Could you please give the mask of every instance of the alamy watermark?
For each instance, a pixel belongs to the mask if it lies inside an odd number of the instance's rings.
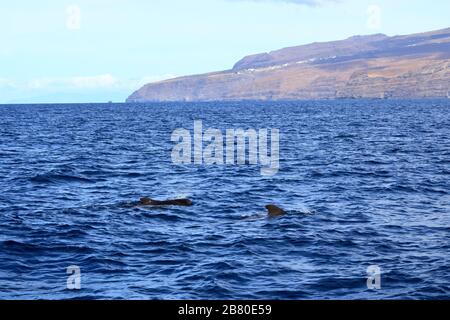
[[[72,30],[79,30],[81,27],[81,10],[79,6],[77,5],[69,5],[66,9],[67,17],[66,21],[66,25],[67,29]]]
[[[81,288],[81,270],[79,266],[70,266],[66,269],[66,273],[69,275],[67,279],[67,289],[72,290],[80,290]]]
[[[367,288],[371,290],[377,290],[381,289],[381,268],[377,265],[372,265],[367,268],[367,276],[368,274],[367,283]]]
[[[210,128],[203,132],[203,125],[202,121],[194,121],[194,131],[192,136],[189,130],[182,128],[176,129],[172,134],[171,141],[176,143],[172,151],[172,163],[180,165],[188,164],[203,165],[243,165],[248,164],[261,166],[261,175],[266,176],[273,176],[278,173],[280,166],[279,160],[280,156],[280,134],[279,129],[259,129],[258,131],[254,129],[226,129],[224,134],[221,130]]]

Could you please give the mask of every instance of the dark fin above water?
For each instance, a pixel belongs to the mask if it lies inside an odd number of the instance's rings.
[[[275,205],[266,205],[265,207],[268,211],[268,215],[271,217],[276,217],[285,215],[286,213],[284,210]]]

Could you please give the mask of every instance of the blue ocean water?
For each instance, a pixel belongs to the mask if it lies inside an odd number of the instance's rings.
[[[259,102],[186,104],[22,105],[0,106],[0,299],[411,299],[450,299],[450,100],[431,101],[354,101],[326,102]],[[171,132],[177,128],[192,129],[194,120],[203,120],[204,126],[224,130],[230,128],[280,128],[280,172],[272,177],[261,176],[259,166],[175,166],[171,160]],[[139,208],[130,204],[143,196],[159,199],[189,197],[195,202],[193,207]],[[81,268],[81,290],[68,290],[66,268],[75,264]],[[381,269],[381,290],[368,290],[366,268],[377,264]],[[272,219],[264,217],[264,205],[274,202],[291,212],[288,216]]]

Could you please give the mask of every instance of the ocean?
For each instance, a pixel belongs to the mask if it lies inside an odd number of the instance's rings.
[[[450,299],[450,100],[391,101],[387,100],[343,100],[315,102],[272,102],[16,105],[0,105],[0,299]],[[174,145],[170,135],[179,128],[193,131],[194,121],[202,120],[203,127],[221,130],[279,128],[279,170],[274,176],[261,175],[260,165],[174,164],[171,156]],[[133,204],[143,196],[161,200],[188,197],[195,204],[190,207],[141,207]],[[264,206],[274,203],[289,212],[284,217],[267,218]]]

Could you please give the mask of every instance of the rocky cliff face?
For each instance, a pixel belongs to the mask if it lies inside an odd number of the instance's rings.
[[[128,98],[127,102],[172,101],[222,101],[245,100],[283,100],[369,98],[431,98],[450,97],[450,28],[433,32],[404,36],[388,37],[384,35],[358,36],[340,41],[313,44],[283,49],[277,51],[249,56],[242,59],[230,70],[200,75],[183,77],[145,85]]]

